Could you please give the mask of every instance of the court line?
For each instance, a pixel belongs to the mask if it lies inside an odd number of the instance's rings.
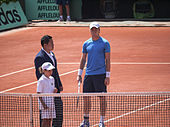
[[[36,81],[26,84],[16,87],[12,88],[6,90],[0,91],[0,93],[3,93],[13,90],[27,86],[37,83],[37,81]],[[70,71],[59,75],[59,76],[63,76],[68,74],[73,73],[79,70],[77,68],[76,70]]]
[[[26,84],[16,87],[11,88],[6,90],[0,91],[0,93],[4,93],[10,91],[20,88],[31,85],[37,83],[37,81],[36,81]]]
[[[121,115],[107,120],[103,122],[105,123],[115,120],[128,115],[132,114],[145,109],[149,108],[158,104],[163,103],[167,101],[170,101],[170,98],[166,99],[162,101],[157,102],[153,104],[140,108],[135,110]],[[91,127],[93,127],[97,126],[100,124],[96,124]]]
[[[130,65],[134,65],[132,64],[136,65],[134,64],[139,65],[169,65],[170,63],[168,62],[113,62],[110,64],[115,64]],[[18,71],[13,72],[1,75],[0,74],[0,78],[8,76],[14,74],[29,70],[34,69],[34,67],[30,67],[30,68],[23,69]],[[68,65],[79,64],[81,63],[75,63],[77,62],[73,63],[57,63],[59,64]]]
[[[29,70],[36,68],[34,67],[31,67],[17,71],[5,74],[1,75],[0,74],[0,78],[8,76],[14,74],[18,73]],[[57,63],[60,64],[79,64],[77,63]]]
[[[17,71],[5,74],[0,76],[0,78],[8,76],[14,74],[25,71],[32,69],[34,69],[34,67],[29,67],[31,68],[28,68]]]
[[[157,64],[155,65],[159,64],[163,64],[167,65],[168,64],[169,66],[170,63],[166,62],[168,63],[158,63],[160,62],[156,63],[158,62],[154,63],[156,62],[149,63],[145,63],[141,62],[143,63],[138,62],[140,63],[136,62],[113,62],[110,64]],[[34,82],[33,82],[23,85],[9,89],[2,91],[0,91],[0,93],[8,92],[9,91],[20,88],[31,85],[37,83],[37,81],[36,81]],[[0,78],[14,74],[25,71],[32,69],[34,69],[34,67],[29,67],[31,68],[28,68],[17,71],[6,74],[0,76]],[[66,75],[77,71],[79,70],[74,70],[60,75],[61,76]],[[57,63],[60,64],[80,64],[78,63]]]

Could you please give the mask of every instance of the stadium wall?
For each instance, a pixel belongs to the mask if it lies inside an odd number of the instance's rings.
[[[2,3],[0,6],[0,31],[16,27],[21,26],[28,24],[27,18],[26,17],[21,7],[19,2],[17,0],[16,2]]]

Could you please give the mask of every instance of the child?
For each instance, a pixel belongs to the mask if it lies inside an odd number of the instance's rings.
[[[50,62],[47,62],[43,63],[43,64],[40,69],[41,69],[41,73],[43,73],[43,74],[38,81],[37,86],[37,92],[38,94],[43,93],[56,93],[57,91],[57,90],[54,85],[54,78],[51,76],[54,68],[55,68]],[[42,127],[51,127],[53,117],[54,118],[56,118],[56,114],[55,110],[54,99],[53,97],[39,97],[39,103],[40,109],[42,113],[41,115],[42,119]]]

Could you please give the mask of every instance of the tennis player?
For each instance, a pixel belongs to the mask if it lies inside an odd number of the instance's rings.
[[[100,35],[100,25],[96,22],[92,22],[90,25],[90,32],[92,37],[83,43],[82,55],[80,63],[80,70],[79,68],[78,73],[77,80],[81,82],[82,82],[82,75],[83,69],[85,65],[86,61],[86,57],[88,56],[87,60],[87,64],[86,71],[83,83],[83,93],[102,92],[107,92],[107,86],[109,85],[110,81],[110,45],[108,41],[102,37]],[[81,127],[88,127],[90,126],[89,119],[89,115],[91,108],[91,104],[90,97],[84,97],[84,119],[80,126]],[[105,98],[106,97],[100,97],[100,118],[99,127],[104,127],[104,121],[106,110],[107,104]]]
[[[46,62],[42,65],[41,70],[42,68],[41,72],[43,73],[39,80],[38,79],[37,88],[37,92],[38,94],[43,93],[56,93],[57,91],[57,89],[55,87],[54,78],[51,76],[54,68],[55,68],[50,62]],[[54,98],[52,97],[39,97],[39,104],[40,108],[42,115],[41,113],[42,121],[42,127],[51,127],[52,125],[52,119],[55,118],[56,118],[56,113],[55,109]]]

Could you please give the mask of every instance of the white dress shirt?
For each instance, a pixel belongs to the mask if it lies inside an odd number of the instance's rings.
[[[50,50],[50,53],[48,53],[42,48],[43,51],[50,57],[53,62],[54,67],[55,65],[55,63],[52,52]]]

